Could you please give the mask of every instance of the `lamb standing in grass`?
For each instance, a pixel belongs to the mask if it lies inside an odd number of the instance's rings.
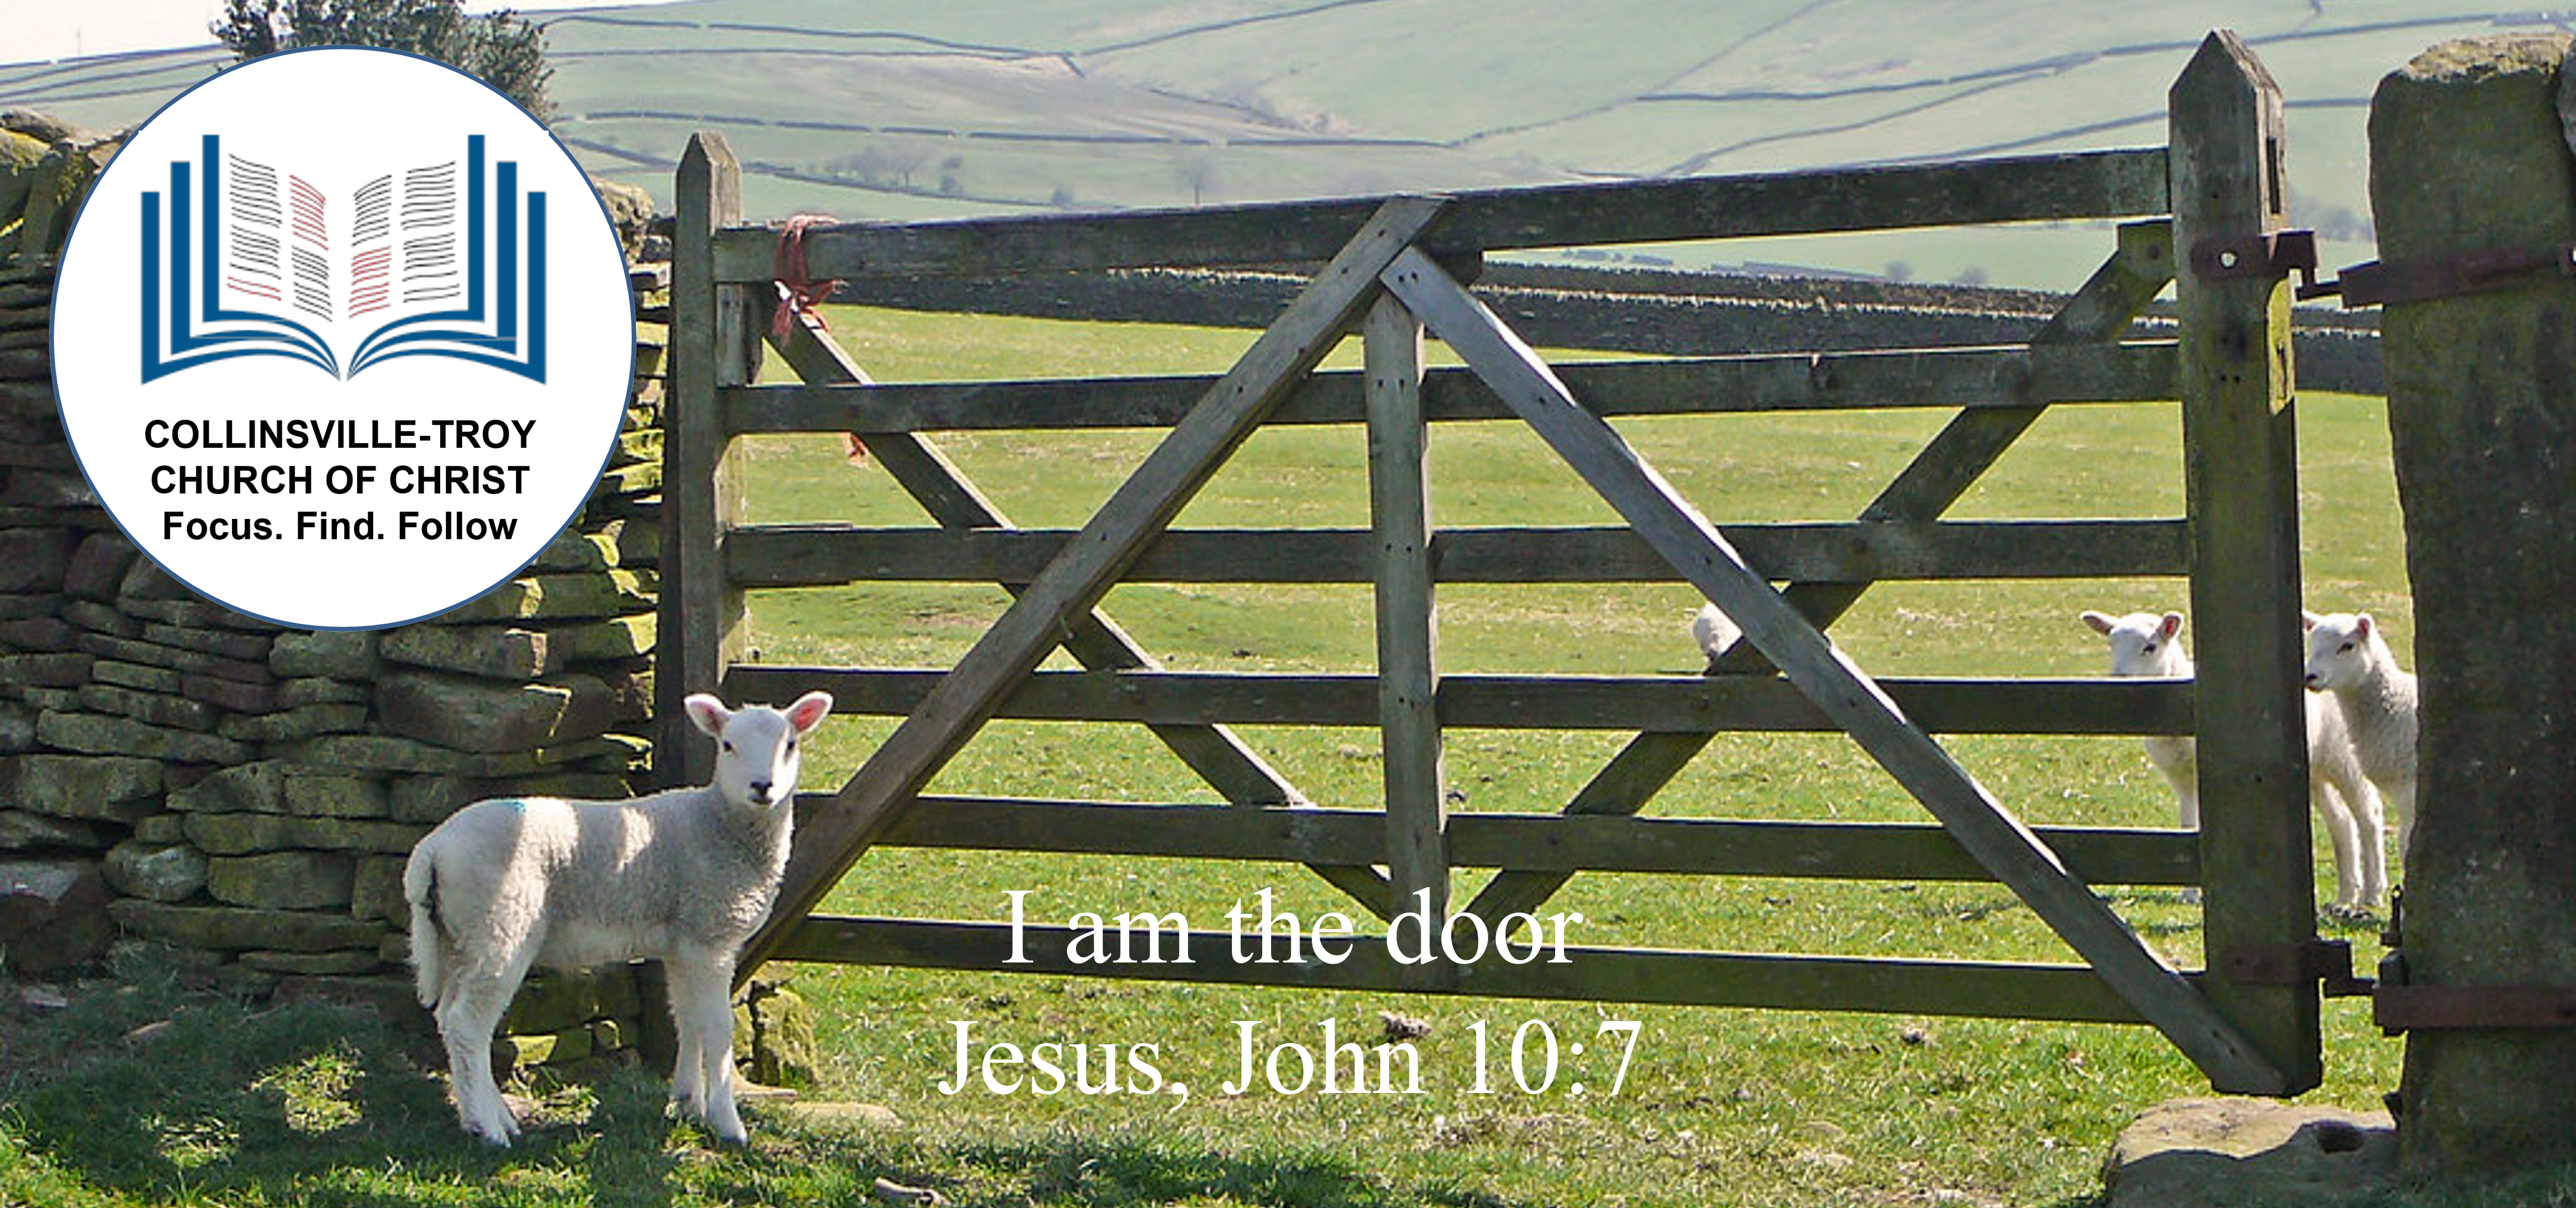
[[[1696,642],[1708,658],[1710,667],[1714,669],[1720,656],[1737,643],[1742,636],[1741,628],[1714,603],[1704,603],[1691,622],[1691,632]]]
[[[757,705],[733,712],[710,694],[687,698],[688,716],[720,745],[713,783],[625,801],[577,802],[545,798],[503,798],[474,803],[449,818],[414,847],[402,880],[411,911],[411,950],[421,1002],[433,1009],[448,1053],[459,1117],[468,1134],[506,1148],[519,1130],[493,1079],[489,1052],[494,1029],[531,966],[572,969],[639,958],[664,960],[679,1051],[672,1084],[675,1101],[725,1142],[747,1140],[733,1097],[731,985],[739,949],[770,911],[788,858],[800,743],[829,713],[832,698],[816,691],[782,711]]]
[[[2351,912],[2377,905],[2386,890],[2382,805],[2355,750],[2343,714],[2310,693],[2306,710],[2311,803],[2326,826],[2334,854],[2338,911]],[[2109,641],[2114,676],[2157,676],[2185,678],[2194,675],[2194,664],[2178,638],[2185,619],[2180,613],[2133,613],[2119,618],[2088,610],[2080,618]],[[2199,825],[2196,746],[2192,738],[2158,735],[2142,740],[2149,759],[2176,793],[2180,826],[2196,830]]]
[[[2353,739],[2362,770],[2377,785],[2397,812],[2401,860],[2410,853],[2411,830],[2416,816],[2418,716],[2417,677],[2400,668],[2370,614],[2305,615],[2310,644],[2305,681],[2312,694],[2330,696]]]

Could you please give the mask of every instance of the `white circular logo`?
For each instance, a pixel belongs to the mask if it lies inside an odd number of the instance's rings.
[[[337,47],[269,55],[226,70],[175,99],[130,138],[95,185],[61,259],[53,316],[53,366],[64,422],[80,464],[112,516],[150,557],[203,595],[243,613],[298,627],[362,630],[443,613],[509,578],[547,543],[589,495],[617,437],[630,384],[634,330],[623,260],[604,211],[575,163],[536,121],[480,81],[432,61],[395,52]]]

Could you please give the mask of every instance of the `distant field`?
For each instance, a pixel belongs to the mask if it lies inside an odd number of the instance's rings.
[[[2162,142],[2164,91],[2206,29],[2228,24],[2246,35],[2281,82],[2291,103],[2293,218],[2319,228],[2340,263],[2368,257],[2361,120],[2374,81],[2433,41],[2507,29],[2551,29],[2551,15],[2443,0],[2404,5],[2212,0],[2093,8],[2079,22],[2036,0],[1966,0],[1890,7],[1831,0],[1678,6],[1647,0],[1567,6],[1524,0],[1119,0],[1035,7],[987,0],[886,11],[819,0],[706,0],[660,7],[548,14],[560,132],[591,170],[666,194],[669,174],[691,129],[723,129],[749,164],[746,204],[757,219],[803,210],[887,221],[1064,207],[1129,207],[1655,175],[1745,172]],[[2062,286],[2044,265],[1973,233],[1886,239],[1795,239],[1675,250],[1683,264],[1774,262],[1938,281],[1979,275],[2005,285]],[[0,105],[38,107],[105,128],[135,122],[220,61],[205,50],[0,67]]]

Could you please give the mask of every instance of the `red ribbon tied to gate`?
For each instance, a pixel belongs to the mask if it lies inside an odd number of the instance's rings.
[[[816,307],[818,303],[829,298],[840,283],[836,280],[813,280],[805,261],[804,236],[811,228],[836,224],[838,220],[828,215],[802,213],[789,217],[781,231],[773,256],[773,273],[780,292],[771,325],[772,338],[785,341],[797,316],[811,316],[817,327],[828,332],[828,323]],[[854,432],[844,434],[845,457],[852,462],[865,461],[867,449],[861,437]]]

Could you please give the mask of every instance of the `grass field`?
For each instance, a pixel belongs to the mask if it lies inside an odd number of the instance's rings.
[[[809,967],[793,983],[817,1005],[827,1067],[811,1098],[885,1104],[903,1122],[877,1126],[758,1112],[749,1151],[723,1152],[661,1116],[659,1082],[641,1075],[555,1097],[524,1148],[503,1157],[467,1149],[433,1082],[376,1023],[304,1007],[261,1012],[191,1000],[151,977],[0,1040],[0,1204],[665,1204],[861,1202],[878,1176],[991,1205],[2088,1204],[2110,1138],[2142,1107],[2207,1088],[2160,1038],[2136,1028],[1305,992]],[[2055,960],[2067,954],[2005,890],[1981,886],[1584,875],[1549,908],[1582,911],[1575,943]],[[1202,927],[1265,887],[1300,914],[1340,907],[1330,889],[1295,867],[883,850],[869,855],[826,905],[832,912],[998,919],[1005,889],[1031,889],[1031,921],[1060,921],[1070,911],[1181,910]],[[1939,423],[1936,414],[1866,414],[1623,422],[1626,436],[1706,512],[1723,520],[1846,519]],[[1891,586],[1872,593],[1835,634],[1862,665],[1880,674],[2092,673],[2104,654],[2075,611],[2180,606],[2177,582]],[[1442,593],[1442,657],[1455,670],[1631,673],[1693,669],[1687,589],[1493,588]],[[832,327],[882,380],[1220,369],[1247,334],[841,310]],[[2300,403],[2310,602],[2377,612],[2403,649],[2412,632],[2382,405],[2326,395]],[[1367,589],[1122,587],[1105,608],[1176,668],[1357,671],[1371,666]],[[2067,408],[2045,420],[1958,511],[1977,516],[2175,515],[2182,505],[2176,415],[2170,406]],[[1002,608],[998,590],[923,587],[785,592],[756,596],[752,624],[763,661],[942,667]],[[1840,738],[1735,735],[1715,743],[1653,808],[1672,815],[1916,820],[1920,811]],[[997,723],[936,783],[934,791],[1175,801],[1215,799],[1144,732]],[[2153,825],[2172,817],[2165,790],[2130,740],[1993,738],[1952,744],[1969,768],[2031,822]],[[1253,439],[1181,518],[1182,525],[1367,522],[1359,432],[1291,428]],[[1225,1095],[1238,1020],[1311,1045],[1320,1022],[1372,1037],[1383,1009],[1428,1019],[1420,1096]],[[1610,514],[1531,438],[1500,424],[1442,428],[1433,439],[1434,513],[1449,524],[1607,522]],[[1022,525],[1077,525],[1151,443],[1150,433],[958,436],[942,447]],[[1150,1045],[1191,1096],[945,1093],[958,1019],[989,1041]],[[1616,735],[1456,732],[1447,759],[1461,810],[1553,810],[1616,748]],[[917,523],[919,515],[875,467],[844,464],[834,438],[788,438],[754,446],[753,518]],[[1374,805],[1380,771],[1371,733],[1253,730],[1249,740],[1322,804]],[[2327,1083],[2312,1100],[2367,1108],[2396,1083],[2401,1046],[2371,1028],[2363,1003],[2327,1004]],[[1533,1020],[1589,1049],[1546,1094],[1522,1094],[1509,1078],[1507,1038]],[[2168,891],[2120,892],[2115,906],[2177,964],[2199,963],[2197,914]],[[892,723],[836,718],[813,744],[808,785],[837,785]],[[2514,1203],[2564,1182],[2383,1202]],[[1641,1025],[1616,1095],[1603,1021]],[[2375,923],[2335,922],[2365,969],[2378,957]],[[1492,1094],[1472,1093],[1477,1021],[1493,1041]],[[172,1032],[145,1048],[118,1039],[128,1027],[177,1013]]]

